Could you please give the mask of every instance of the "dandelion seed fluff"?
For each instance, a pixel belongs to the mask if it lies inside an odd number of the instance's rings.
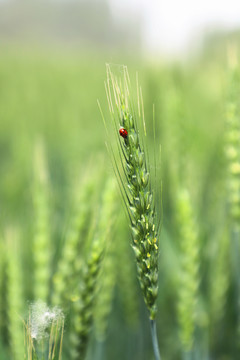
[[[32,339],[36,340],[38,341],[49,337],[49,330],[52,325],[57,323],[62,323],[64,319],[64,315],[61,309],[56,306],[52,308],[48,307],[47,304],[39,300],[39,301],[32,303],[29,308],[30,326],[30,331]]]

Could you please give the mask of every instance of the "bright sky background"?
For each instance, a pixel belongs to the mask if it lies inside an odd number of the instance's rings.
[[[198,42],[206,29],[222,28],[233,29],[240,26],[240,0],[148,0],[109,0],[111,4],[113,12],[118,17],[123,17],[127,16],[134,17],[137,12],[141,13],[143,17],[143,31],[144,43],[147,48],[154,52],[162,52],[171,55],[178,53],[182,53],[189,49],[190,44]]]

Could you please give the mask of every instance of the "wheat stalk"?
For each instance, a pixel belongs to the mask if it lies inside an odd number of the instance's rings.
[[[8,261],[7,256],[3,255],[6,254],[6,244],[1,234],[0,236],[0,335],[2,343],[7,343],[8,339],[8,324],[7,313],[8,291],[8,277],[7,273],[8,267]]]
[[[115,128],[115,132],[118,133],[120,158],[118,162],[114,156],[115,167],[131,224],[132,242],[132,247],[136,257],[138,276],[144,299],[149,312],[153,338],[155,356],[158,360],[160,357],[157,344],[155,322],[157,310],[156,302],[158,291],[158,263],[159,251],[158,247],[159,237],[159,227],[151,181],[148,161],[139,130],[139,124],[138,119],[142,118],[143,132],[146,136],[146,128],[144,116],[142,94],[141,88],[137,87],[138,97],[138,116],[136,116],[131,102],[130,93],[130,83],[127,68],[123,66],[123,79],[118,81],[111,71],[109,66],[107,66],[107,78],[106,89],[110,112],[114,120]],[[124,175],[121,175],[121,167]]]
[[[33,241],[34,278],[34,295],[35,299],[40,299],[44,301],[47,301],[49,289],[51,252],[50,251],[50,226],[49,195],[49,184],[45,150],[44,143],[40,140],[38,140],[35,146],[34,153],[34,184],[33,195],[35,218],[35,225]]]
[[[24,340],[22,332],[22,324],[20,318],[22,314],[23,310],[23,299],[22,276],[22,272],[21,265],[19,257],[19,246],[18,242],[19,238],[17,229],[11,227],[7,228],[5,233],[7,250],[5,254],[7,261],[7,294],[8,306],[7,310],[8,316],[8,328],[10,344],[11,353],[13,360],[22,360],[24,355]]]

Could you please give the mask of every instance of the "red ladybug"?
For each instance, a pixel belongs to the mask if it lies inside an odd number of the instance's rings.
[[[122,138],[127,138],[128,134],[127,130],[123,128],[120,128],[119,131],[120,136],[124,137]]]

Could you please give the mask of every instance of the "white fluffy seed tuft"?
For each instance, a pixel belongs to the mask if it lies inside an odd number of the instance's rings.
[[[61,326],[64,320],[64,316],[63,312],[60,308],[56,306],[52,308],[48,307],[47,304],[40,300],[31,304],[29,308],[29,318],[30,334],[32,339],[39,341],[48,338],[50,334],[50,330],[52,326],[56,325]]]

